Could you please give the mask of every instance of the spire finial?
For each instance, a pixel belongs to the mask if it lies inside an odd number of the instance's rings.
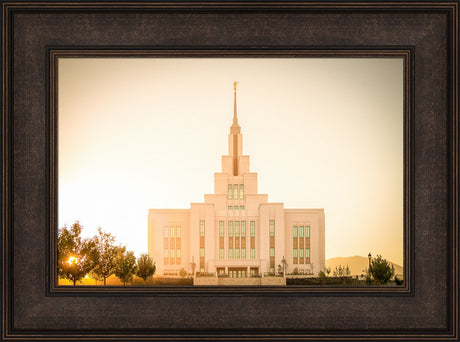
[[[234,113],[233,122],[233,126],[238,126],[237,113],[237,104],[236,100],[237,88],[238,81],[234,81],[233,83],[234,95]]]
[[[237,85],[239,82],[238,81],[234,81],[233,83],[234,93],[238,92],[237,91]]]
[[[233,82],[234,96],[234,109],[233,124],[231,127],[231,133],[234,134],[239,134],[240,132],[240,126],[238,125],[237,112],[237,98],[236,100],[237,94],[237,84],[240,82],[235,81]]]

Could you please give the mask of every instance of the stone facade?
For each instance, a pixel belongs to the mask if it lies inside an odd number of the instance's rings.
[[[246,278],[252,275],[264,275],[277,272],[278,266],[283,264],[283,257],[287,262],[286,273],[291,273],[296,266],[302,273],[316,273],[325,267],[325,217],[323,209],[285,209],[283,203],[268,203],[268,195],[258,193],[257,173],[250,172],[249,157],[242,154],[242,131],[238,124],[236,106],[236,84],[234,84],[234,116],[228,139],[228,155],[222,156],[222,171],[214,174],[214,194],[205,194],[203,203],[191,203],[190,209],[150,209],[148,215],[148,249],[157,266],[157,274],[177,274],[183,267],[187,272],[212,273],[231,278]]]

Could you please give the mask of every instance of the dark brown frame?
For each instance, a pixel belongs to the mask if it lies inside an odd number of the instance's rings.
[[[6,340],[101,339],[125,340],[142,339],[292,339],[307,340],[366,339],[451,340],[458,337],[458,0],[440,3],[422,2],[315,2],[297,1],[286,3],[264,2],[125,2],[26,2],[2,1],[2,338]],[[171,288],[57,288],[54,275],[56,202],[55,145],[55,58],[73,54],[98,56],[119,55],[213,56],[218,57],[253,56],[399,56],[405,59],[405,272],[407,281],[403,287],[346,289],[342,288]]]

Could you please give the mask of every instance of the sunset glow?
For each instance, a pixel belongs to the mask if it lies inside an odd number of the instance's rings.
[[[58,211],[59,227],[70,225],[77,219],[84,227],[83,236],[94,236],[99,226],[111,233],[137,255],[147,252],[147,217],[149,208],[190,208],[190,202],[202,202],[204,194],[213,192],[213,175],[221,170],[221,156],[227,152],[227,137],[233,114],[233,81],[238,80],[238,119],[243,135],[243,154],[251,157],[250,170],[259,174],[258,192],[268,194],[270,202],[283,202],[287,208],[325,208],[326,258],[357,255],[379,254],[398,264],[403,264],[403,60],[394,58],[367,58],[203,59],[169,58],[119,59],[61,58],[59,62],[58,117]],[[70,257],[69,264],[78,262],[78,258]]]
[[[69,265],[70,266],[77,264],[79,262],[79,258],[78,258],[74,256],[70,256],[67,261],[67,262]]]

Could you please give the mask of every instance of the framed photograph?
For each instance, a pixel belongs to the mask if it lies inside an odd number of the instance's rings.
[[[54,51],[51,67],[56,75],[50,89],[56,101],[50,120],[59,133],[52,147],[52,155],[56,155],[57,197],[59,236],[57,240],[58,264],[58,285],[154,285],[237,286],[263,286],[324,285],[344,286],[353,290],[370,285],[397,285],[400,292],[404,279],[403,262],[404,242],[410,241],[410,225],[404,230],[404,197],[409,203],[409,190],[404,191],[404,155],[409,149],[403,123],[408,122],[409,84],[407,75],[410,65],[408,53],[394,51],[357,53],[345,52],[324,53],[296,50],[296,59],[289,50],[252,54],[207,52],[210,57],[184,54],[181,59],[145,51],[137,58],[118,51],[92,52]],[[154,277],[139,278],[145,266],[136,268],[135,257],[126,269],[129,249],[139,262],[146,251],[154,263]],[[270,199],[257,188],[276,189],[275,198],[287,197],[289,204]],[[94,261],[90,247],[83,253],[85,243],[75,246],[83,234],[98,252]],[[394,262],[381,262],[383,273],[369,250],[378,255],[384,255]],[[101,239],[104,235],[96,230],[104,226],[113,240]],[[219,168],[214,174],[214,187],[209,187],[210,171]],[[132,121],[134,134],[126,134],[126,125]],[[334,98],[337,105],[327,108],[323,105]],[[125,243],[125,247],[116,247],[115,236]],[[267,180],[257,177],[259,167]],[[375,263],[368,276],[366,272],[371,262]],[[293,170],[288,179],[280,174]],[[202,191],[211,188],[201,201]],[[216,159],[219,152],[226,154]]]
[[[451,340],[458,337],[458,3],[374,2],[211,3],[33,2],[3,1],[2,6],[3,121],[2,246],[2,339],[43,340],[285,339],[308,340],[366,339]]]

